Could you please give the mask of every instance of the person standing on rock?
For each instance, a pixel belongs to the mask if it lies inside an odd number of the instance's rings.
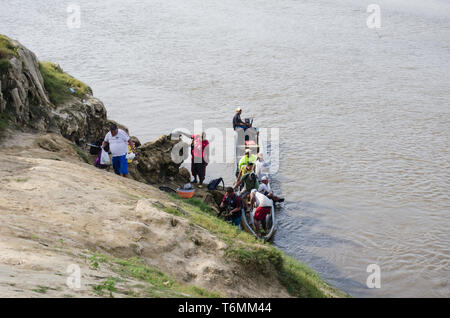
[[[106,135],[104,140],[102,144],[102,148],[104,148],[108,142],[109,144],[110,151],[112,155],[112,162],[115,173],[124,177],[128,177],[128,161],[126,157],[128,150],[128,146],[130,143],[130,138],[126,132],[118,128],[116,124],[111,124],[110,130]]]
[[[208,164],[209,158],[209,142],[206,138],[206,133],[203,131],[201,135],[197,134],[191,135],[181,131],[177,131],[172,134],[181,134],[191,139],[191,172],[194,178],[194,180],[190,183],[198,183],[198,187],[201,188],[206,175],[206,168]]]

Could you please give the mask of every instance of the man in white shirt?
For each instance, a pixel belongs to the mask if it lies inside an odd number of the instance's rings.
[[[258,192],[262,193],[263,194],[275,202],[284,202],[284,198],[281,198],[275,195],[274,194],[270,187],[269,182],[269,180],[267,176],[263,176],[261,179],[261,182],[258,188]]]
[[[265,220],[266,216],[271,213],[273,204],[272,200],[255,189],[252,189],[250,196],[250,204],[252,207],[256,207],[254,214],[254,221],[257,237],[261,237],[260,229],[260,225],[262,221],[264,227],[266,227]]]
[[[268,174],[268,163],[265,162],[263,158],[263,154],[262,153],[258,153],[257,158],[255,164],[255,173],[258,178],[258,180],[261,180],[263,176],[267,176]]]
[[[118,128],[116,124],[111,124],[110,130],[106,135],[102,145],[102,148],[106,146],[106,143],[109,143],[109,148],[112,155],[112,160],[114,171],[115,173],[124,177],[128,177],[128,161],[126,158],[128,151],[128,146],[130,139],[126,132]]]

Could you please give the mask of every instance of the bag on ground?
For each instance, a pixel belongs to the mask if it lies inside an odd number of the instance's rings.
[[[222,182],[223,188],[225,189],[224,181],[223,178],[219,178],[217,179],[211,180],[208,185],[208,190],[216,190],[220,183]]]

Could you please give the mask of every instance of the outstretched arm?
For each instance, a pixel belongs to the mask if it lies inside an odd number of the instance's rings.
[[[192,138],[192,135],[189,134],[181,131],[176,131],[171,134],[173,135],[178,134],[183,135],[189,138]]]

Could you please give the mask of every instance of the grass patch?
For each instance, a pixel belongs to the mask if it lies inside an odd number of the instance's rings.
[[[89,163],[89,157],[78,145],[74,144],[72,144],[72,145],[74,149],[77,153],[80,158],[86,163]]]
[[[182,206],[182,208],[190,213],[190,215],[181,215],[191,221],[191,223],[201,226],[210,232],[216,235],[227,243],[231,243],[235,240],[253,244],[263,244],[256,240],[253,236],[246,232],[241,230],[222,219],[218,218],[215,212],[207,205],[197,198],[184,199],[174,194],[169,194],[169,196]]]
[[[272,269],[280,270],[283,264],[282,252],[279,250],[270,246],[266,246],[262,247],[258,246],[245,246],[242,245],[238,246],[229,246],[225,252],[226,256],[234,259],[243,264],[247,267],[252,266],[256,270],[263,274],[268,274]]]
[[[8,59],[3,58],[1,59],[0,60],[0,74],[6,73],[9,69],[11,66],[11,65]]]
[[[38,286],[38,288],[36,289],[32,289],[33,292],[45,294],[50,288],[51,287],[43,286]]]
[[[211,208],[211,207],[202,200],[198,198],[191,198],[187,199],[181,199],[184,201],[189,204],[198,208],[203,212],[207,212],[209,214],[216,216],[216,214]],[[178,196],[177,197],[178,199]]]
[[[118,281],[118,279],[113,277],[108,277],[108,279],[104,282],[101,284],[92,286],[95,293],[101,296],[103,296],[105,291],[108,291],[110,297],[113,297],[112,292],[116,292],[117,290],[115,286]]]
[[[18,47],[14,46],[9,38],[3,35],[0,35],[0,58],[9,58],[13,56],[19,57],[18,56]]]
[[[147,283],[142,286],[147,297],[162,297],[166,298],[171,297],[220,297],[220,294],[208,291],[199,287],[181,284],[171,277],[155,268],[148,267],[142,260],[135,258],[123,259],[101,254],[94,254],[89,259],[90,262],[103,262],[108,263],[113,271],[119,275],[121,279],[131,278]],[[94,290],[98,295],[103,295],[104,291],[109,291],[111,297],[113,292],[121,292],[115,287],[120,278],[114,278],[110,277],[102,284],[93,286]],[[137,296],[136,293],[127,291],[128,295],[132,297]]]
[[[1,133],[5,130],[10,126],[10,121],[8,117],[4,114],[0,114],[0,133]]]
[[[92,92],[90,88],[85,84],[62,71],[60,67],[53,63],[49,62],[39,62],[39,68],[44,80],[44,84],[47,91],[50,99],[52,103],[56,105],[60,105],[71,98],[74,95],[80,98],[85,98],[88,93],[91,94]],[[75,91],[73,94],[70,90],[72,87]]]
[[[166,213],[167,213],[178,216],[182,216],[181,212],[175,208],[173,207],[167,207],[163,209]]]
[[[104,255],[100,254],[93,254],[88,260],[91,267],[95,269],[98,269],[100,263],[104,263],[108,260],[107,259]]]
[[[148,291],[149,295],[155,297],[221,297],[218,293],[211,292],[195,286],[183,285],[179,283],[175,280],[157,269],[151,268],[145,264],[140,260],[136,258],[131,258],[127,260],[114,259],[114,262],[119,266],[118,271],[121,276],[131,277],[149,283],[151,287]]]
[[[247,232],[241,231],[237,228],[224,220],[217,217],[214,211],[202,201],[196,198],[186,200],[170,194],[170,197],[181,205],[183,209],[189,212],[189,215],[181,215],[191,222],[204,228],[228,244],[228,247],[225,252],[225,257],[231,258],[247,267],[259,271],[262,275],[273,274],[277,275],[279,282],[285,287],[289,294],[295,297],[347,297],[346,294],[333,288],[323,281],[319,275],[305,265],[286,255],[280,250],[270,245],[257,240]]]
[[[9,38],[3,35],[0,35],[0,74],[6,72],[11,66],[9,60],[10,58],[14,56],[18,57],[18,48],[13,45]]]
[[[283,255],[283,263],[278,272],[280,281],[290,294],[296,297],[349,297],[347,294],[332,287],[323,281],[321,277],[314,271],[303,264],[302,264],[295,259],[286,255]]]

